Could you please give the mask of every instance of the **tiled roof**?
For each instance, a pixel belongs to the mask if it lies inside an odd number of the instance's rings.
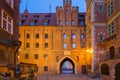
[[[48,25],[52,25],[52,26],[56,25],[56,14],[54,13],[27,13],[29,14],[25,13],[21,13],[23,14],[20,14],[20,19],[22,23],[20,24],[28,26],[29,25],[33,25],[33,24],[37,26],[40,25],[38,26],[42,26],[44,22],[48,22]],[[44,25],[45,25],[45,24],[44,23]]]

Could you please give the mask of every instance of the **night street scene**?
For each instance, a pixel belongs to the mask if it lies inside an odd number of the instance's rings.
[[[120,0],[0,0],[0,80],[120,80]]]

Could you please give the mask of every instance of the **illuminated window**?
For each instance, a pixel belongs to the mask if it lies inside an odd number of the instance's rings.
[[[25,54],[25,59],[29,59],[29,54]]]
[[[63,39],[66,39],[66,34],[64,34],[63,37]]]
[[[3,29],[11,34],[13,34],[13,18],[7,14],[7,11],[6,13],[3,9],[2,11],[2,15],[1,26]]]
[[[67,43],[64,43],[63,47],[66,48],[67,48]]]

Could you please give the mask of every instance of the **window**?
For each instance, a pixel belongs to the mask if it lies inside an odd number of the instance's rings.
[[[76,37],[76,35],[74,34],[72,34],[72,39],[75,39]]]
[[[81,48],[84,48],[85,46],[84,42],[81,43]]]
[[[47,26],[48,24],[47,20],[46,22],[45,20],[43,23],[43,26]]]
[[[99,8],[99,12],[103,12],[103,6],[101,5],[100,4],[98,10]]]
[[[59,25],[62,25],[62,20],[60,20],[59,23]]]
[[[76,21],[72,20],[72,24],[74,27],[75,23],[75,22]]]
[[[44,66],[44,71],[48,71],[48,66]]]
[[[99,41],[103,41],[104,39],[103,35],[101,34],[99,37]]]
[[[76,43],[72,43],[72,48],[76,48]]]
[[[36,34],[35,37],[37,40],[39,38],[39,34]]]
[[[50,16],[48,15],[46,16],[45,17],[46,20],[50,20]]]
[[[48,38],[48,34],[45,34],[45,38],[47,39]]]
[[[66,39],[66,34],[64,34],[63,37],[63,39]]]
[[[62,47],[67,48],[67,43],[64,43],[64,46]]]
[[[30,48],[30,43],[26,43],[26,48]]]
[[[34,54],[34,59],[38,59],[38,54]]]
[[[26,15],[22,15],[22,20],[26,21],[24,20],[26,20],[28,16]]]
[[[81,39],[84,39],[85,37],[84,33],[81,34]]]
[[[35,48],[39,48],[39,43],[36,43],[35,46]]]
[[[66,20],[66,26],[68,26],[68,20]]]
[[[114,11],[114,4],[113,0],[111,0],[110,4],[108,6],[108,17],[111,16],[111,15]]]
[[[31,26],[34,26],[35,24],[34,20],[33,22],[32,20],[30,23]]]
[[[114,22],[112,22],[109,26],[109,35],[112,35],[114,32]]]
[[[48,48],[48,43],[45,43],[45,48]]]
[[[80,21],[79,24],[83,26],[84,24],[85,26],[85,22],[84,21]]]
[[[40,15],[34,15],[34,20],[38,20],[39,16]]]
[[[3,29],[11,34],[13,34],[13,18],[8,15],[3,9],[2,12],[2,18],[1,25]]]
[[[19,25],[20,26],[23,24],[20,20]]]
[[[26,34],[26,38],[29,39],[30,38],[30,34]]]
[[[25,59],[28,59],[29,58],[29,54],[25,54]]]
[[[48,55],[46,54],[44,54],[44,58],[45,60],[48,59]]]
[[[66,14],[68,14],[68,10],[66,10]]]

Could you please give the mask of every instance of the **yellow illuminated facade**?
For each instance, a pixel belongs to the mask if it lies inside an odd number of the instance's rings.
[[[72,10],[71,7],[71,1],[63,0],[64,5],[64,9],[61,8],[63,7],[58,7],[56,8],[56,12],[54,15],[53,13],[47,14],[40,14],[28,13],[28,11],[26,9],[25,12],[20,15],[21,17],[20,23],[23,24],[19,26],[20,30],[20,41],[22,41],[22,44],[20,50],[19,61],[22,62],[26,63],[37,64],[38,68],[38,73],[43,74],[61,74],[62,72],[62,67],[64,62],[68,61],[72,64],[73,70],[73,74],[78,74],[90,72],[91,68],[92,59],[91,56],[92,55],[89,51],[88,53],[87,50],[85,47],[85,13],[79,13],[78,11],[78,7],[72,7]],[[51,19],[54,20],[55,20],[55,25],[48,25],[51,24]],[[45,19],[42,20],[42,24],[40,23],[40,18],[42,19],[42,16],[45,15]],[[31,20],[31,17],[34,17],[33,20]],[[52,16],[54,16],[55,14],[56,18]],[[30,22],[31,24],[26,24]],[[34,22],[37,24],[33,24]],[[38,23],[37,21],[35,20],[38,20]],[[33,22],[32,24],[31,22],[31,21]]]

